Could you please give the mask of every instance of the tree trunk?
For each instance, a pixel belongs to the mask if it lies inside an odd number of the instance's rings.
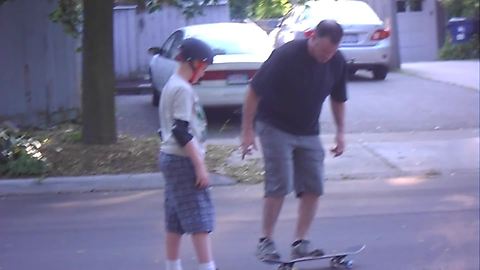
[[[113,0],[84,0],[83,52],[82,83],[82,114],[83,128],[82,133],[83,141],[88,144],[107,144],[116,142],[115,106],[114,101],[114,89],[113,40]]]

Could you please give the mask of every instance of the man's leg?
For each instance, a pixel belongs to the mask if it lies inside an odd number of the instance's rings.
[[[298,217],[295,235],[296,240],[300,240],[305,239],[308,232],[315,216],[318,206],[319,196],[315,194],[308,193],[304,193],[300,198],[298,209]]]
[[[263,210],[263,224],[262,228],[263,236],[269,239],[273,239],[273,234],[275,226],[277,221],[283,204],[284,198],[283,196],[276,197],[272,196],[270,197],[265,197],[264,201]]]
[[[310,242],[306,238],[316,214],[320,195],[323,194],[323,168],[324,152],[318,136],[305,136],[298,140],[299,143],[294,151],[294,180],[295,190],[299,199],[297,226],[295,233],[295,240],[292,246],[292,258],[307,256],[319,256],[323,255],[323,251],[318,249],[314,249],[310,247]]]
[[[265,166],[265,196],[263,204],[262,231],[262,237],[257,246],[257,250],[256,254],[259,259],[277,259],[280,257],[275,247],[273,240],[274,229],[282,207],[285,195],[291,191],[291,187],[293,180],[293,175],[292,136],[275,128],[272,126],[261,122],[257,122],[257,133],[260,139],[262,148]]]

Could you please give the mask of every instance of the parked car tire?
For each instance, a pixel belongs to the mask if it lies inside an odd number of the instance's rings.
[[[160,106],[159,105],[160,99],[160,95],[158,91],[158,90],[153,87],[152,90],[153,90],[152,99],[152,105],[156,107]]]
[[[348,77],[349,79],[353,79],[354,78],[357,71],[356,69],[348,69]]]
[[[150,82],[152,86],[152,98],[151,102],[153,106],[158,107],[159,105],[160,98],[160,94],[158,90],[155,87],[153,83],[152,74],[151,69],[149,72]]]
[[[373,69],[373,76],[375,80],[385,80],[386,77],[388,73],[388,67],[382,66],[378,66]]]

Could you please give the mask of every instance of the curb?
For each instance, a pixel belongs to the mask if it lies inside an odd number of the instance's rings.
[[[52,194],[87,193],[94,192],[114,192],[133,191],[158,190],[164,188],[164,178],[162,173],[144,173],[142,174],[106,175],[84,176],[17,179],[10,179],[0,180],[0,196],[29,195]],[[461,174],[468,170],[463,170],[425,170],[389,172],[375,172],[348,174],[349,173],[334,173],[325,175],[325,182],[344,182],[365,180],[363,181],[409,177],[438,177],[444,175],[450,175]],[[216,174],[210,174],[210,178],[212,182],[212,187],[231,186],[236,185],[238,182],[234,179],[227,176]]]
[[[103,175],[88,176],[68,177],[28,178],[30,179],[12,179],[0,180],[0,196],[17,195],[33,195],[53,193],[59,194],[62,193],[77,193],[96,192],[119,191],[131,191],[164,189],[164,176],[160,173],[146,173],[144,174]],[[237,184],[235,180],[225,176],[215,174],[211,174],[212,186],[224,186]]]

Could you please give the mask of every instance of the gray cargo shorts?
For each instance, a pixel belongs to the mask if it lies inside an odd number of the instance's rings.
[[[265,197],[276,197],[285,196],[294,189],[298,198],[304,193],[314,194],[319,196],[323,194],[323,184],[324,152],[319,136],[303,136],[293,135],[278,129],[269,124],[262,121],[256,121],[256,131],[260,141],[264,158],[265,168]]]

